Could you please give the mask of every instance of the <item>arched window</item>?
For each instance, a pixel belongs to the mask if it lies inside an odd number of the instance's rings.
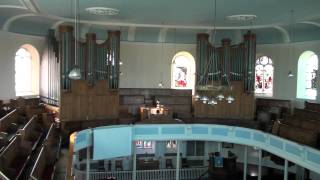
[[[272,96],[273,92],[273,75],[274,69],[272,60],[270,58],[266,56],[262,56],[256,60],[255,71],[255,93],[258,95],[268,96]]]
[[[318,67],[318,57],[314,52],[310,51],[305,51],[300,57],[298,63],[298,72],[297,93],[297,98],[308,99],[315,100],[317,95],[317,87],[316,82]]]
[[[25,45],[18,49],[16,53],[15,58],[15,88],[16,96],[20,96],[37,95],[39,94],[39,55],[36,49],[30,45]]]
[[[174,57],[172,61],[172,66],[171,87],[174,89],[192,89],[194,93],[195,79],[195,62],[193,57],[190,53],[186,52],[178,52]]]

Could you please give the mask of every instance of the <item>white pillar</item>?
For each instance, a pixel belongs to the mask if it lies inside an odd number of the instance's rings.
[[[248,157],[247,159],[248,152],[248,148],[245,144],[244,149],[243,164],[243,180],[246,180],[247,178],[247,163]]]
[[[135,141],[133,141],[132,144],[133,157],[132,158],[133,165],[132,166],[132,180],[136,180],[136,148]]]
[[[284,170],[284,180],[288,180],[288,161],[289,160],[285,159]]]
[[[261,172],[262,160],[262,151],[263,150],[259,149],[259,157],[258,172],[258,180],[261,180],[261,176],[262,170]]]
[[[176,165],[176,180],[179,180],[179,175],[180,177],[179,173],[180,169],[180,141],[177,140],[177,154],[176,158],[177,156]]]
[[[91,155],[90,151],[91,153],[90,147],[91,147],[93,143],[92,142],[92,131],[93,130],[89,129],[88,139],[89,143],[88,141],[89,146],[87,146],[86,157],[86,180],[89,180],[90,178],[90,153]]]
[[[294,179],[299,180],[303,180],[304,178],[304,173],[305,169],[299,165],[296,164],[296,178]]]
[[[221,155],[222,151],[222,143],[220,142],[218,142],[218,151],[222,157],[222,153]]]

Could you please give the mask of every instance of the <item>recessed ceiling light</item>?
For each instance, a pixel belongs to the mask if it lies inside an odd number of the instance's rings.
[[[231,21],[251,21],[256,19],[257,17],[256,15],[244,14],[240,14],[238,15],[234,15],[228,16],[227,15],[225,19]]]
[[[105,16],[107,15],[110,16],[119,14],[119,10],[113,8],[103,7],[90,7],[85,9],[88,13],[96,15]]]

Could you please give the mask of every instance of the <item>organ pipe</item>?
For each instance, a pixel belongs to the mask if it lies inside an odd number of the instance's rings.
[[[248,33],[244,35],[244,42],[236,45],[231,45],[231,39],[222,39],[222,47],[213,47],[209,42],[209,35],[204,33],[197,34],[197,60],[196,58],[197,81],[196,85],[198,86],[209,85],[209,80],[214,81],[221,81],[221,85],[227,85],[229,81],[244,81],[244,91],[247,93],[252,93],[254,90],[255,61],[256,51],[256,36],[249,31]]]

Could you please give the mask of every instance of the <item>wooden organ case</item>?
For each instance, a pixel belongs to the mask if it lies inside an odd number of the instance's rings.
[[[64,25],[59,27],[59,41],[55,40],[53,32],[49,33],[48,40],[48,47],[43,58],[41,66],[49,66],[40,68],[45,70],[43,70],[42,76],[47,78],[41,88],[41,98],[46,102],[60,107],[59,113],[59,117],[62,124],[66,122],[90,122],[88,121],[114,120],[118,118],[119,108],[119,96],[118,92],[119,84],[119,70],[120,48],[120,31],[108,31],[108,39],[100,44],[96,44],[96,35],[92,33],[86,34],[86,39],[84,43],[77,39],[77,47],[78,54],[77,65],[80,69],[81,75],[81,79],[77,80],[72,80],[68,77],[69,73],[75,65],[75,40],[73,36],[73,27]]]
[[[217,104],[213,106],[206,104],[204,104],[200,101],[194,101],[194,118],[208,118],[253,119],[254,115],[254,90],[256,47],[256,36],[249,31],[248,33],[244,35],[244,40],[242,43],[235,45],[231,45],[231,39],[222,39],[222,47],[214,47],[209,42],[209,35],[204,33],[198,34],[197,37],[197,51],[196,68],[197,72],[196,85],[196,89],[199,94],[205,94],[209,97],[215,97],[219,92],[225,95],[232,94],[235,100],[231,103],[229,103],[225,100],[221,101],[217,100]],[[211,90],[199,88],[208,85],[215,87],[222,86],[232,86],[231,90]]]

